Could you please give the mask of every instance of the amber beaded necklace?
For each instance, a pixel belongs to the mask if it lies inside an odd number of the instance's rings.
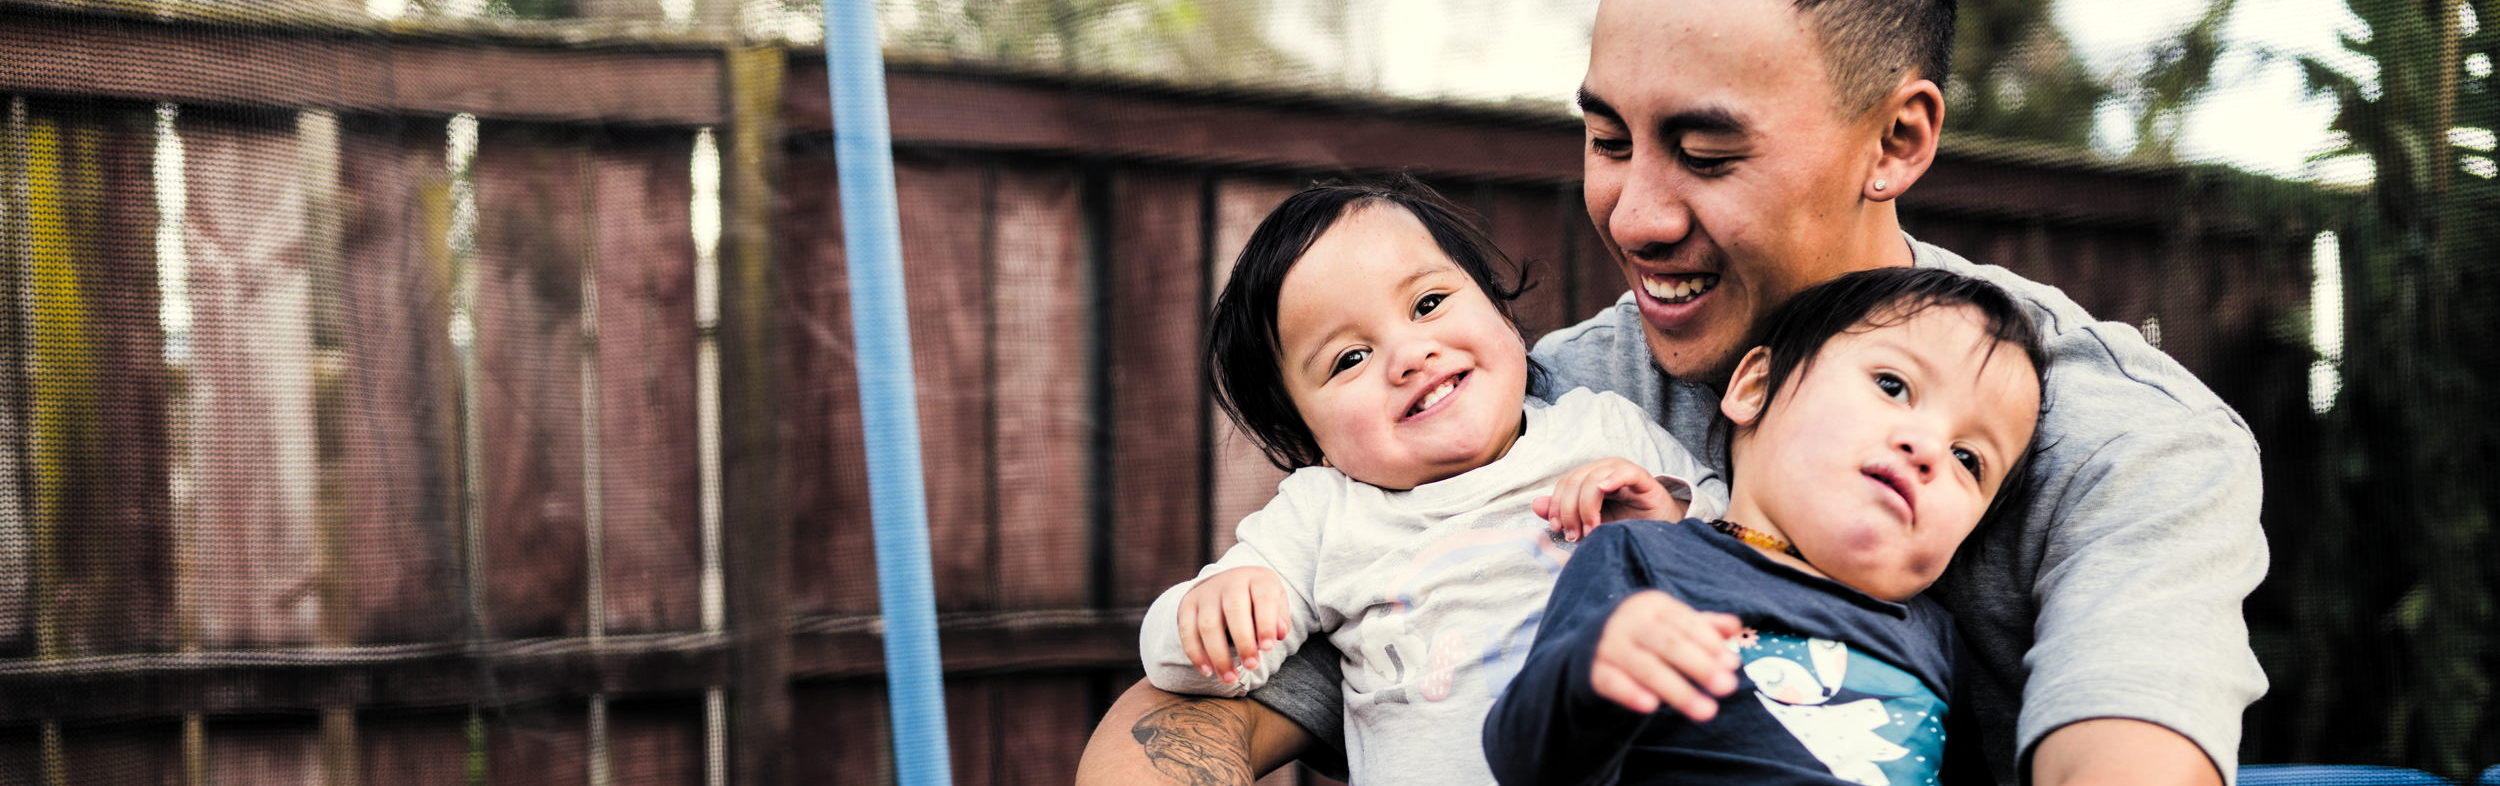
[[[1721,519],[1716,519],[1709,522],[1709,526],[1722,533],[1754,546],[1781,552],[1803,561],[1802,555],[1792,543],[1778,536],[1749,528],[1739,524]]]

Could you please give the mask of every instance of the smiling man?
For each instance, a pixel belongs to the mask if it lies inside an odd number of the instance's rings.
[[[1631,291],[1606,311],[1540,341],[1533,356],[1554,372],[1547,397],[1579,385],[1625,394],[1711,464],[1726,467],[1709,430],[1720,387],[1761,317],[1802,288],[1853,270],[1912,264],[1987,277],[2021,299],[2043,335],[2050,359],[2027,496],[1963,547],[1935,592],[1955,616],[1972,652],[1955,678],[1971,690],[1955,699],[1949,757],[1968,757],[1999,783],[2211,783],[2232,780],[2242,711],[2266,689],[2239,608],[2266,570],[2256,446],[2237,414],[2127,326],[2097,322],[2056,290],[1906,237],[1893,204],[1931,165],[1947,113],[1941,91],[1954,27],[1952,3],[1933,0],[1609,0],[1600,6],[1584,85],[1586,208]],[[1088,748],[1079,781],[1132,784],[1123,774],[1156,772],[1183,782],[1236,782],[1300,756],[1328,760],[1340,727],[1334,652],[1300,652],[1253,701],[1179,698],[1139,685],[1113,706]],[[1659,652],[1647,686],[1669,707],[1690,709],[1735,689],[1731,667],[1706,653]]]

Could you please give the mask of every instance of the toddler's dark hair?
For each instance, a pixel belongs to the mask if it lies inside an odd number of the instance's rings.
[[[1810,367],[1822,347],[1836,335],[1898,325],[1930,307],[1969,306],[1981,313],[1983,327],[1992,341],[1988,357],[2002,346],[2019,347],[2044,386],[2048,362],[2037,327],[2009,293],[1984,279],[1934,268],[1888,267],[1850,273],[1803,290],[1770,313],[1759,326],[1749,347],[1767,347],[1770,353],[1765,396],[1765,415],[1789,377]],[[2033,451],[2027,448],[2008,470],[1982,521],[1993,518],[2003,501],[2019,494]]]
[[[1255,228],[1235,262],[1228,282],[1212,308],[1205,352],[1216,402],[1275,466],[1288,471],[1321,463],[1322,451],[1286,391],[1279,363],[1281,344],[1277,321],[1281,284],[1292,267],[1320,236],[1348,212],[1360,208],[1393,207],[1405,210],[1425,227],[1441,251],[1473,280],[1498,312],[1517,329],[1510,304],[1529,288],[1524,269],[1505,287],[1497,271],[1518,268],[1487,238],[1474,216],[1409,176],[1401,174],[1379,182],[1317,185],[1286,198]],[[1541,389],[1542,370],[1530,361],[1529,390]]]

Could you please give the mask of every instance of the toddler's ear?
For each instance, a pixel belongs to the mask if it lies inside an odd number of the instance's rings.
[[[1740,428],[1754,425],[1767,405],[1767,390],[1770,355],[1768,348],[1757,346],[1747,352],[1738,365],[1721,400],[1721,413]]]

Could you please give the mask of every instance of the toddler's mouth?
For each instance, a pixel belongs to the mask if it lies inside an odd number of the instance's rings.
[[[1468,372],[1459,372],[1443,379],[1439,384],[1424,393],[1407,411],[1402,419],[1410,419],[1434,407],[1449,397],[1463,381],[1468,376]]]

